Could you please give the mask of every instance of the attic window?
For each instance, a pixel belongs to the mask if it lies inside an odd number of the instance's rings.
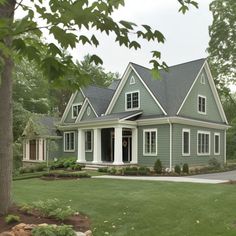
[[[72,107],[72,119],[78,118],[77,117],[80,111],[82,104],[80,103],[78,104],[73,104]]]
[[[87,116],[90,116],[91,112],[91,108],[89,107],[87,107]]]
[[[130,81],[130,85],[135,84],[135,80],[134,76],[131,76]]]
[[[200,79],[200,83],[203,84],[205,84],[205,76],[206,75],[202,74]]]
[[[139,109],[140,105],[139,95],[139,91],[133,91],[135,92],[126,93],[126,98],[125,96],[126,102],[126,110],[132,110]]]

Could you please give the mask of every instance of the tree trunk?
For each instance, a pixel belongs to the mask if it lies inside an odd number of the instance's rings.
[[[5,56],[0,49],[0,57],[4,63],[2,70],[0,72],[0,214],[7,214],[8,210],[11,205],[11,194],[12,172],[12,162],[13,158],[12,145],[13,138],[12,125],[12,79],[13,61],[11,56]],[[5,18],[9,19],[9,28],[13,20],[15,4],[15,0],[8,0],[4,6],[0,4],[0,19]],[[3,41],[6,46],[9,47],[11,46],[12,38],[9,36],[3,39]]]

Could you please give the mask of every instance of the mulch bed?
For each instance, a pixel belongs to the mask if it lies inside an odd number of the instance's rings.
[[[84,232],[90,229],[90,221],[88,217],[84,215],[78,214],[80,215],[73,216],[68,219],[64,221],[62,221],[50,218],[46,218],[36,214],[30,214],[20,211],[18,206],[14,205],[15,206],[12,206],[9,212],[9,214],[11,214],[16,215],[20,217],[20,222],[10,224],[6,224],[4,219],[5,217],[4,216],[0,216],[0,233],[9,230],[14,226],[20,223],[33,224],[40,224],[44,223],[49,224],[55,224],[59,225],[63,224],[72,225],[75,231],[79,231]]]

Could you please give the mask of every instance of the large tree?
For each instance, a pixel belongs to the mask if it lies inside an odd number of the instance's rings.
[[[22,56],[27,56],[29,60],[34,60],[49,79],[51,84],[57,86],[69,86],[75,89],[79,87],[88,77],[87,73],[77,67],[70,56],[64,56],[63,51],[69,48],[75,48],[77,43],[88,44],[98,46],[99,42],[95,34],[99,31],[108,34],[114,33],[117,43],[126,47],[137,49],[141,47],[139,40],[143,39],[148,41],[153,40],[160,43],[164,43],[164,37],[160,31],[154,30],[149,25],[143,25],[139,28],[136,24],[125,21],[116,22],[111,18],[112,12],[124,4],[124,0],[98,0],[94,1],[84,0],[50,0],[48,1],[36,0],[25,1],[21,0],[0,0],[0,72],[1,76],[0,95],[0,214],[7,212],[11,204],[12,145],[12,83],[13,55]],[[160,51],[153,51],[153,59],[149,62],[153,64],[153,75],[158,76],[158,68],[166,68],[166,64],[160,61]],[[54,36],[55,41],[47,44],[47,55],[42,48],[46,46],[36,39],[42,35],[42,31]],[[193,5],[197,6],[195,1],[190,0],[177,0],[181,4],[180,9],[183,13],[187,10],[189,5]],[[23,19],[14,20],[14,13],[19,7],[26,13]],[[97,64],[103,62],[97,55],[92,55],[90,60]],[[84,28],[95,33],[90,37],[83,34],[80,28]],[[31,33],[23,37],[26,32]],[[38,37],[32,37],[33,33]]]
[[[209,28],[210,40],[208,49],[209,55],[209,60],[211,67],[212,72],[218,86],[218,88],[222,88],[230,82],[236,83],[236,0],[214,0],[210,5],[210,9],[213,16],[213,20],[212,24]],[[224,93],[230,92],[226,90],[221,91]]]

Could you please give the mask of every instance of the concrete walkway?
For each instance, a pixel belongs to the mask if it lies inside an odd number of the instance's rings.
[[[236,170],[234,170],[232,171],[222,172],[218,173],[208,174],[204,174],[192,176],[190,177],[193,178],[207,179],[216,180],[232,180],[236,181]]]
[[[198,176],[184,177],[171,177],[163,176],[159,177],[155,176],[117,176],[107,175],[104,175],[100,176],[94,176],[91,178],[102,179],[111,179],[130,180],[135,180],[154,181],[162,181],[175,182],[179,182],[198,183],[215,184],[227,182],[228,180],[217,179],[199,178]]]

